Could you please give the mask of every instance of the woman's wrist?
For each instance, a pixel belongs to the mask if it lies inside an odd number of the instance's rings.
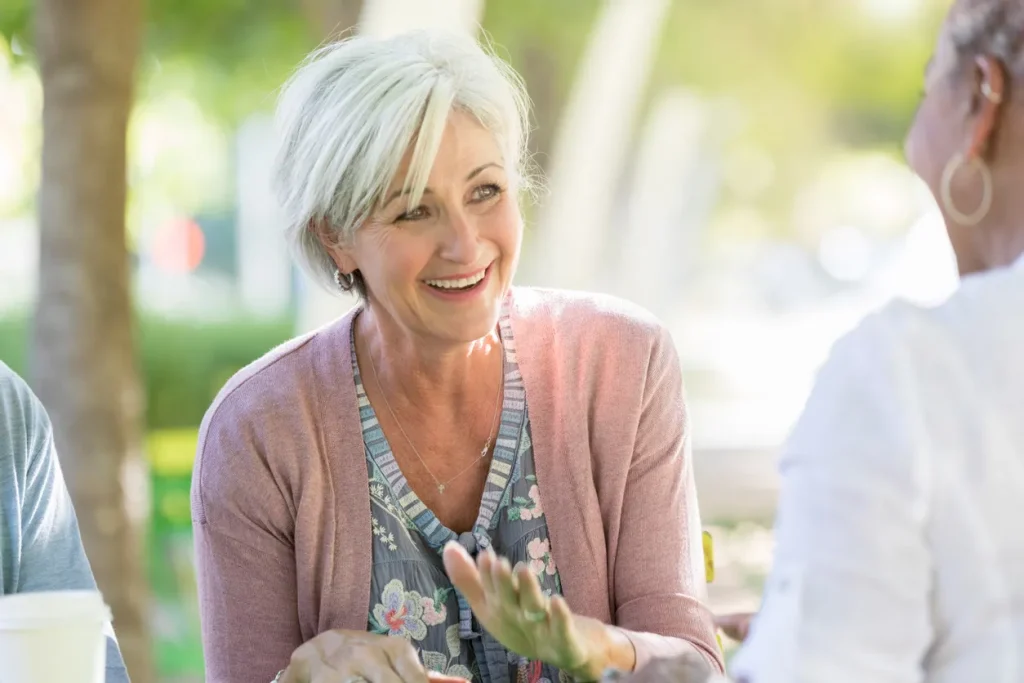
[[[633,643],[620,629],[587,617],[577,617],[577,627],[586,634],[588,656],[585,662],[566,671],[578,681],[599,681],[607,670],[612,669],[632,673],[636,664],[636,653]]]

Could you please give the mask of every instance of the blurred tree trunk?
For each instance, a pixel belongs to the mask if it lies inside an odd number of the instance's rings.
[[[32,372],[36,389],[53,419],[57,447],[77,512],[85,545],[100,588],[112,611],[120,645],[134,683],[154,682],[148,623],[148,592],[144,576],[140,528],[146,512],[146,481],[140,449],[141,392],[134,359],[129,264],[126,246],[126,132],[133,96],[134,77],[142,27],[142,0],[38,0],[36,20],[37,42],[43,89],[43,143],[38,213],[40,224],[39,290],[33,337]]]
[[[363,0],[300,0],[300,7],[314,37],[318,40],[327,40],[335,38],[344,32],[357,26],[362,10]]]
[[[558,71],[557,61],[551,53],[542,43],[532,43],[526,45],[521,54],[521,74],[527,85],[532,105],[531,111],[533,128],[529,138],[530,149],[534,162],[538,164],[542,171],[546,171],[549,165],[559,113],[564,105],[565,95],[559,92],[556,75]]]

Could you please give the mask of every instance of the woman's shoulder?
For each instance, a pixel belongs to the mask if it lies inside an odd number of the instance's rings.
[[[236,372],[219,391],[203,420],[203,432],[222,425],[256,425],[265,428],[278,424],[317,404],[316,398],[331,398],[313,396],[325,387],[342,387],[345,376],[351,377],[351,364],[339,361],[343,355],[347,360],[349,353],[346,341],[350,329],[352,316],[348,315],[326,326],[282,343]]]
[[[1024,308],[1024,265],[1013,268],[1005,268],[964,278],[958,289],[944,301],[935,305],[922,305],[898,298],[863,319],[861,323],[837,342],[835,350],[842,354],[852,354],[875,358],[895,355],[919,364],[932,366],[934,358],[943,357],[947,360],[955,356],[991,353],[1009,338],[1024,343],[1024,319],[1007,313]]]
[[[559,290],[527,289],[514,291],[512,321],[518,360],[525,379],[532,380],[535,386],[548,386],[554,395],[565,396],[558,386],[548,383],[571,380],[583,395],[614,412],[621,403],[640,396],[653,378],[679,374],[678,359],[671,333],[655,316],[641,307],[617,297],[607,295]],[[612,401],[598,400],[614,396]]]
[[[354,384],[344,381],[345,373],[352,377],[347,342],[351,318],[347,316],[326,327],[283,343],[240,370],[228,380],[207,411],[200,428],[193,479],[192,503],[194,521],[205,523],[222,508],[215,502],[212,512],[208,502],[231,498],[234,506],[244,501],[254,509],[280,499],[271,495],[282,481],[302,481],[318,468],[323,422],[321,417],[324,406],[339,406],[345,399],[344,387],[351,386],[351,402],[355,404]]]
[[[619,297],[606,294],[579,291],[526,287],[516,287],[512,294],[512,310],[518,326],[528,332],[541,331],[568,340],[591,338],[607,341],[619,341],[624,344],[641,341],[652,342],[666,335],[666,327],[657,317],[642,307]]]

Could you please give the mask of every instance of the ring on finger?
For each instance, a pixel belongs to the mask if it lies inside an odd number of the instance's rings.
[[[358,675],[354,675],[356,676],[351,676],[344,679],[343,683],[368,683],[368,680],[362,676]]]
[[[527,621],[538,623],[547,619],[548,615],[548,611],[546,608],[541,610],[524,610],[523,614]]]

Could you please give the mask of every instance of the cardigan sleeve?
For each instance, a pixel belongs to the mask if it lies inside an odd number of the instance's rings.
[[[615,574],[615,624],[624,630],[636,649],[637,669],[654,657],[676,656],[694,648],[719,672],[725,668],[715,635],[713,616],[705,605],[706,589],[700,533],[700,522],[688,444],[689,434],[679,361],[669,332],[660,327],[648,361],[639,423],[624,493]]]
[[[212,407],[201,430],[193,481],[192,508],[198,592],[207,682],[216,683],[249,683],[272,680],[278,671],[286,667],[295,648],[302,644],[297,605],[296,559],[290,526],[293,519],[281,490],[267,464],[264,448],[249,417],[254,411],[235,395]]]

